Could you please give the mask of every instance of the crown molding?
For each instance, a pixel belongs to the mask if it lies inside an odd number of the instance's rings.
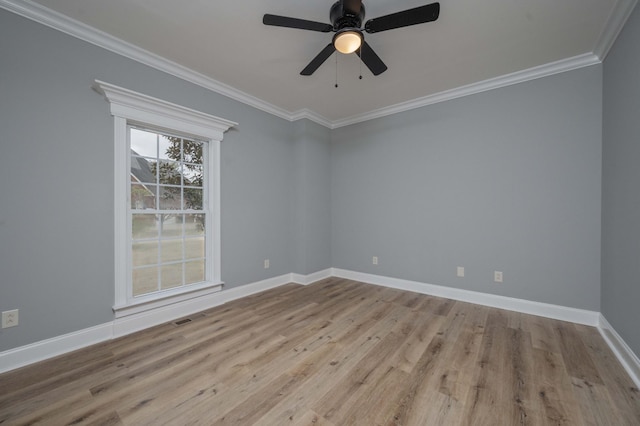
[[[618,0],[611,12],[597,42],[593,53],[603,62],[637,3],[637,0]]]
[[[568,71],[596,64],[601,62],[597,56],[591,53],[577,56],[505,75],[434,94],[371,111],[364,114],[352,116],[332,122],[332,128],[338,128],[407,111],[418,108],[491,90],[516,84]]]
[[[78,21],[29,0],[0,0],[0,7],[19,15],[87,42],[187,81],[242,103],[284,119],[291,121],[292,113],[226,84],[206,76],[174,62]]]
[[[296,121],[302,119],[307,119],[321,125],[326,127],[332,129],[334,125],[332,121],[323,116],[312,111],[306,108],[305,108],[291,114],[289,119],[292,121]]]
[[[600,63],[605,57],[635,6],[638,0],[618,0],[612,11],[602,32],[593,53],[588,53],[449,90],[353,116],[333,121],[308,109],[291,112],[171,61],[147,51],[29,0],[0,0],[0,7],[24,17],[146,65],[154,68],[285,120],[294,121],[301,119],[308,119],[330,129],[334,129],[466,96],[544,77]]]

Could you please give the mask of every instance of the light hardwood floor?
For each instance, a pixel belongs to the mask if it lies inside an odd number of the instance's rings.
[[[350,281],[332,277],[307,287],[291,284],[239,300],[189,317],[192,321],[179,325],[171,323],[0,375],[0,424],[4,424],[249,425],[548,425],[640,425],[640,395],[595,328]]]

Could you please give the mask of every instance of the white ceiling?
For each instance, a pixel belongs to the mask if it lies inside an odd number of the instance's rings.
[[[298,74],[331,39],[333,34],[264,26],[261,18],[265,12],[328,23],[332,0],[252,0],[236,1],[186,0],[36,0],[42,5],[183,66],[216,81],[250,95],[291,114],[307,110],[329,122],[334,122],[468,85],[587,54],[599,54],[608,32],[617,35],[617,30],[608,29],[616,19],[620,3],[635,5],[636,0],[441,0],[440,18],[434,22],[365,36],[369,43],[388,66],[389,70],[375,78],[355,55],[339,55],[337,64],[339,88],[335,89],[336,61],[333,56],[309,78]],[[433,2],[429,0],[364,0],[367,13],[365,20]],[[360,68],[364,78],[359,80]]]

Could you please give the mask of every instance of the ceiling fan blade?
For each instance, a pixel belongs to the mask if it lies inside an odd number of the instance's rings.
[[[301,72],[300,74],[305,76],[309,76],[313,74],[335,51],[335,47],[334,47],[333,43],[329,43]]]
[[[434,21],[438,19],[440,10],[440,4],[436,2],[428,5],[418,7],[395,13],[372,19],[366,22],[364,30],[368,33],[372,33],[384,31]]]
[[[333,26],[329,24],[295,18],[281,16],[277,15],[265,14],[263,18],[263,24],[273,26],[292,28],[315,31],[322,32],[329,32],[333,30]]]
[[[342,0],[343,12],[345,12],[358,16],[360,12],[362,5],[362,1],[360,0]]]
[[[387,70],[387,67],[366,41],[364,41],[360,48],[355,52],[360,58],[365,65],[370,69],[374,76],[376,76],[382,73]]]

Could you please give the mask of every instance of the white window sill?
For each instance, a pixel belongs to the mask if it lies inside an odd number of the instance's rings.
[[[187,288],[181,288],[178,293],[174,290],[170,290],[166,292],[156,293],[153,298],[143,297],[139,299],[135,299],[130,303],[118,306],[113,306],[113,310],[115,314],[115,318],[120,318],[160,308],[173,304],[219,292],[222,289],[223,283],[208,282],[195,286],[191,286]]]

